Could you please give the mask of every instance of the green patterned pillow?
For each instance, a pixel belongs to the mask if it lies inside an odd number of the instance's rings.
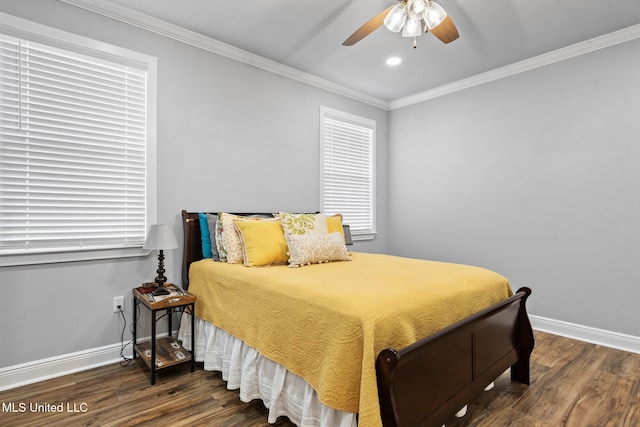
[[[322,214],[297,214],[280,212],[278,216],[280,218],[285,235],[324,235],[328,234],[326,215]]]

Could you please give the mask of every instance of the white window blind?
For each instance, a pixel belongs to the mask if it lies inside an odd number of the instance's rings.
[[[322,107],[321,115],[321,210],[328,214],[342,213],[345,224],[350,226],[354,238],[372,236],[375,232],[375,172],[374,168],[375,144],[375,121]]]
[[[12,254],[142,246],[146,230],[146,136],[147,70],[9,36],[0,35],[0,254]]]

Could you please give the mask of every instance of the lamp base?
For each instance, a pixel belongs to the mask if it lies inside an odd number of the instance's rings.
[[[167,295],[171,293],[164,288],[164,284],[168,279],[164,276],[165,269],[164,271],[164,257],[163,250],[160,248],[158,256],[158,269],[157,271],[158,275],[155,280],[158,286],[157,289],[152,292],[152,295],[156,296],[163,295]]]
[[[167,295],[171,293],[162,285],[159,285],[152,293],[152,295],[156,296],[161,295]]]

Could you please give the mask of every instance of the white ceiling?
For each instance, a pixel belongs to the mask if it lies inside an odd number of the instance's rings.
[[[104,3],[127,7],[277,62],[386,101],[392,101],[447,84],[635,25],[640,23],[640,0],[439,0],[456,24],[460,34],[460,39],[446,45],[430,34],[419,37],[417,50],[412,48],[412,39],[406,39],[382,27],[352,47],[345,47],[340,44],[362,24],[395,2],[391,0],[265,0],[259,1],[223,0],[105,0]],[[398,67],[388,67],[384,61],[391,56],[399,56],[404,60]]]

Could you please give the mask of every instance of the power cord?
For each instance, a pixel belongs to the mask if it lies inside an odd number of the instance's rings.
[[[127,322],[126,317],[122,308],[123,307],[118,307],[118,310],[121,316],[122,316],[123,324],[121,335],[121,347],[120,354],[121,358],[120,365],[124,367],[128,365],[133,359],[126,356],[124,352],[126,347],[133,343],[133,340],[128,341],[125,345],[125,340],[124,336],[126,328]]]

